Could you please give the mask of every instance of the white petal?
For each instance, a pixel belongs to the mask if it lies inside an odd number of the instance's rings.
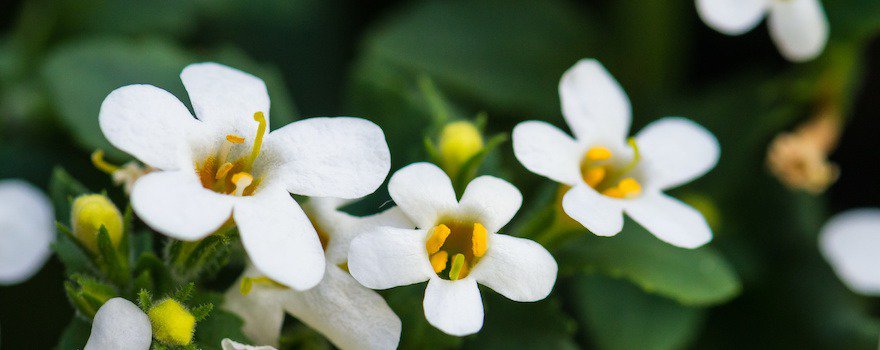
[[[500,234],[494,234],[490,236],[489,249],[474,269],[471,275],[478,282],[492,289],[510,299],[519,302],[531,302],[541,300],[547,297],[555,284],[558,268],[555,259],[543,246],[531,240]]]
[[[154,229],[170,237],[187,241],[193,241],[201,239],[216,231],[231,216],[234,199],[230,196],[217,193],[203,188],[192,170],[166,171],[152,172],[142,177],[135,182],[131,195],[131,204],[138,217]]]
[[[284,304],[285,309],[293,316],[322,334],[340,349],[396,349],[401,333],[401,321],[378,293],[361,285],[348,274],[335,265],[328,265],[325,277],[319,285],[305,292],[288,291]]]
[[[384,289],[426,281],[432,276],[436,276],[429,262],[425,245],[427,230],[400,229],[389,227],[380,227],[358,235],[351,243],[348,266],[353,277],[366,287],[373,289]]]
[[[194,110],[198,119],[217,128],[249,138],[256,134],[258,123],[253,120],[254,112],[263,112],[268,122],[269,118],[270,101],[266,87],[262,80],[254,76],[236,69],[215,63],[199,63],[186,66],[180,76],[187,91]]]
[[[322,204],[315,203],[327,199],[323,198],[311,198],[307,205],[307,213],[328,236],[329,240],[325,251],[325,255],[328,262],[334,264],[339,264],[347,262],[351,241],[360,233],[372,230],[381,226],[386,226],[411,229],[415,226],[397,206],[374,215],[362,217],[357,217],[338,210],[334,207],[326,207]]]
[[[615,235],[621,231],[623,227],[623,214],[621,201],[606,197],[597,192],[585,184],[575,186],[564,195],[562,203],[563,208],[566,214],[583,225],[586,228],[595,234],[601,236],[611,236]]]
[[[477,333],[482,327],[484,315],[482,302],[476,280],[471,277],[455,281],[445,280],[436,276],[430,280],[426,289],[423,305],[427,321],[445,333],[456,336],[463,336]]]
[[[695,209],[676,199],[661,193],[646,193],[640,197],[625,201],[625,210],[627,214],[642,226],[658,238],[675,246],[692,249],[699,247],[712,240],[712,232],[701,213]]]
[[[751,30],[762,20],[768,9],[768,0],[697,0],[696,5],[698,14],[707,25],[720,32],[729,35],[739,35]]]
[[[267,143],[266,150],[278,156],[283,163],[277,173],[290,192],[301,195],[325,197],[358,198],[374,192],[384,181],[390,169],[390,153],[383,132],[376,124],[361,118],[338,117],[334,118],[312,118],[295,122],[270,133]]]
[[[240,343],[231,340],[226,338],[221,341],[222,350],[278,350],[271,346],[253,346]]]
[[[570,136],[549,123],[538,121],[527,121],[519,124],[514,128],[512,135],[513,148],[516,158],[530,171],[561,183],[569,185],[573,185],[581,182],[580,163],[584,153],[583,147],[577,144]]]
[[[39,189],[21,180],[2,180],[0,184],[0,285],[15,284],[26,280],[40,270],[50,254],[50,243],[54,240],[55,234],[53,209],[49,200]]]
[[[465,212],[476,212],[481,222],[491,234],[497,232],[512,219],[521,206],[523,198],[519,190],[509,182],[492,176],[480,176],[471,181],[467,186],[462,196],[460,203],[461,210]]]
[[[181,158],[188,158],[189,152],[187,140],[191,137],[198,137],[205,131],[203,126],[192,116],[187,108],[171,93],[151,85],[130,85],[115,90],[108,95],[102,103],[99,115],[99,123],[104,136],[116,147],[134,156],[144,163],[163,170],[175,170],[180,168]]]
[[[720,156],[720,147],[716,138],[709,131],[697,124],[687,119],[674,117],[668,117],[653,122],[641,130],[636,136],[636,142],[642,157],[641,167],[644,172],[646,186],[662,189],[673,188],[698,178],[716,166]]]
[[[851,289],[859,293],[874,296],[880,295],[880,274],[877,269],[880,265],[880,209],[857,209],[845,212],[834,217],[823,227],[820,237],[820,247],[823,254],[831,264],[837,274],[847,285]]]
[[[771,36],[778,47],[782,55],[787,59],[794,62],[802,62],[811,60],[820,55],[826,46],[829,34],[829,25],[823,7],[819,0],[791,0],[787,1],[774,1],[772,10],[769,16],[768,24]]]
[[[436,224],[438,217],[457,210],[458,204],[454,190],[450,179],[440,168],[432,164],[423,162],[411,164],[399,170],[392,175],[388,185],[390,196],[401,209],[417,226],[424,228],[429,228]]]
[[[281,306],[282,298],[288,293],[286,289],[254,285],[248,295],[242,295],[240,291],[241,278],[225,293],[223,308],[239,316],[244,322],[242,332],[251,340],[259,344],[278,345],[284,318],[284,311]],[[248,277],[257,277],[261,274],[254,267],[248,267],[244,275]]]
[[[577,139],[582,142],[596,140],[603,142],[619,142],[628,135],[631,122],[631,105],[628,97],[619,84],[599,62],[593,59],[583,59],[563,74],[559,89],[562,106],[563,116]]]
[[[283,188],[271,186],[260,190],[253,196],[245,197],[235,205],[234,216],[245,249],[256,268],[273,280],[297,290],[306,290],[318,284],[323,276],[325,265],[324,253],[316,231],[299,205]]]
[[[147,315],[137,306],[126,299],[117,297],[109,300],[98,310],[92,323],[92,328],[85,350],[144,350],[149,349],[152,341],[151,323]]]

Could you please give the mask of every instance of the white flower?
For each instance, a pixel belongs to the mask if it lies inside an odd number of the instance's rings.
[[[224,307],[240,316],[244,321],[243,331],[253,340],[263,344],[277,345],[282,327],[285,311],[322,334],[340,349],[394,349],[398,345],[402,326],[399,319],[379,294],[362,286],[343,269],[347,261],[349,243],[358,232],[380,226],[413,227],[398,209],[393,208],[372,216],[356,217],[337,210],[349,202],[331,198],[311,198],[305,205],[305,210],[315,227],[325,248],[328,262],[324,278],[317,286],[306,291],[297,291],[271,285],[269,281],[260,281],[259,273],[248,267],[242,279],[251,278],[252,290],[244,296],[236,284],[226,294]]]
[[[798,62],[809,61],[821,54],[827,43],[829,32],[829,24],[820,0],[697,0],[696,4],[698,13],[705,23],[716,30],[728,35],[739,35],[754,29],[766,15],[768,19],[768,24],[771,37],[784,57],[791,61]]]
[[[835,216],[822,228],[820,236],[820,250],[832,266],[837,274],[850,289],[862,294],[874,296],[880,296],[880,240],[880,209],[872,208],[862,208],[848,211]]]
[[[109,300],[102,305],[97,312],[92,322],[92,327],[90,335],[84,350],[144,350],[149,349],[152,341],[152,332],[150,319],[139,307],[126,299],[117,297]]]
[[[0,185],[0,285],[9,285],[23,282],[36,273],[44,264],[50,254],[50,245],[55,236],[54,225],[54,212],[50,201],[40,190],[21,180],[1,180]]]
[[[273,347],[269,346],[253,346],[239,343],[231,340],[227,338],[222,340],[221,344],[222,350],[277,350]]]
[[[491,176],[482,176],[475,179],[467,186],[460,201],[457,200],[450,178],[438,167],[427,163],[416,163],[403,168],[393,175],[388,186],[391,198],[419,229],[406,229],[391,227],[381,227],[362,233],[352,241],[349,256],[349,268],[353,277],[365,286],[374,289],[384,289],[428,281],[423,303],[426,319],[434,326],[449,334],[461,336],[478,332],[483,325],[483,307],[477,283],[482,284],[515,301],[526,302],[541,300],[549,294],[556,280],[557,264],[551,255],[540,245],[532,241],[496,233],[511,220],[520,207],[522,200],[520,192],[508,182]]]
[[[191,241],[205,238],[232,218],[238,227],[243,244],[250,258],[258,269],[276,281],[299,290],[311,288],[322,279],[325,264],[320,242],[307,217],[288,192],[302,195],[357,198],[373,192],[383,181],[390,168],[390,154],[381,129],[371,122],[357,118],[312,118],[296,122],[268,133],[269,98],[264,84],[259,78],[212,62],[186,66],[181,75],[198,119],[193,118],[185,106],[169,92],[150,85],[131,85],[115,90],[105,99],[100,112],[100,124],[104,134],[113,145],[133,155],[145,164],[156,169],[137,180],[131,194],[132,206],[139,217],[156,230],[177,239]]]
[[[687,183],[713,169],[719,158],[719,145],[713,135],[695,123],[681,118],[663,118],[648,125],[627,142],[631,121],[631,107],[627,95],[601,64],[594,60],[582,60],[564,74],[559,85],[563,115],[575,138],[548,123],[529,120],[516,126],[513,131],[513,145],[515,156],[530,171],[571,187],[564,196],[562,204],[566,213],[598,236],[613,236],[622,230],[624,212],[660,239],[676,246],[690,248],[698,247],[710,241],[712,233],[704,218],[697,210],[667,195],[662,191]]]

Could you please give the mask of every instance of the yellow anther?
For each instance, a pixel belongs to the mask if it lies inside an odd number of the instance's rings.
[[[596,146],[589,149],[586,155],[586,158],[591,161],[598,161],[610,159],[612,156],[612,152],[608,148],[600,146]]]
[[[246,170],[250,170],[259,154],[261,149],[262,142],[266,132],[268,123],[263,112],[256,112],[253,117],[259,124],[256,136],[254,140],[253,148],[251,153],[246,163],[245,168]]]
[[[241,281],[240,287],[239,290],[241,295],[245,296],[249,294],[253,287],[253,279],[252,279],[248,277],[244,277]]]
[[[182,305],[177,301],[173,299],[166,299],[150,309],[147,313],[152,324],[153,337],[157,340],[163,343],[173,345],[186,345],[191,344],[196,322],[195,317]]]
[[[445,251],[440,251],[430,256],[430,262],[432,266],[435,273],[439,273],[445,269],[448,261],[448,253]]]
[[[245,139],[244,137],[233,134],[230,134],[226,135],[226,140],[231,143],[236,144],[240,144],[244,143]]]
[[[596,167],[588,168],[584,173],[583,177],[585,182],[590,186],[595,188],[597,186],[605,179],[607,172],[606,168],[602,166],[598,166]]]
[[[485,227],[479,223],[474,223],[474,227],[472,237],[472,245],[473,255],[478,258],[484,256],[487,250],[487,245],[488,233]]]
[[[253,176],[246,172],[240,172],[233,175],[231,179],[233,184],[235,185],[234,195],[239,196],[243,196],[245,189],[253,183]]]
[[[618,186],[623,193],[628,196],[640,194],[642,189],[639,182],[633,178],[624,178],[626,179],[621,180]]]
[[[91,160],[94,166],[101,171],[111,175],[120,169],[120,167],[107,162],[103,159],[104,155],[104,151],[99,149],[94,151],[91,156]]]
[[[443,224],[436,226],[429,231],[429,237],[426,243],[426,249],[429,255],[438,252],[445,242],[448,237],[451,233],[450,228]]]
[[[221,166],[217,171],[215,178],[217,180],[225,178],[230,170],[233,168],[233,164],[229,162],[227,162]]]
[[[459,253],[453,257],[452,266],[449,274],[450,280],[457,280],[463,277],[466,276],[466,274],[463,276],[462,273],[465,261],[465,258],[463,254]]]
[[[609,197],[618,198],[624,198],[625,194],[617,187],[612,187],[602,191],[602,194]]]

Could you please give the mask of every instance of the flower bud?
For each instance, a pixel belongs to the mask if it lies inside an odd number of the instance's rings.
[[[154,338],[162,343],[172,345],[189,345],[192,341],[196,320],[194,316],[178,301],[169,298],[162,301],[151,308],[147,313],[150,319]]]
[[[83,245],[93,252],[98,252],[98,245],[97,241],[101,226],[104,226],[114,247],[118,246],[122,238],[123,224],[123,219],[119,210],[106,196],[98,194],[78,196],[73,203],[71,212],[73,234]]]
[[[439,150],[443,168],[451,175],[455,175],[464,163],[484,149],[484,140],[478,128],[472,123],[468,121],[458,121],[447,124],[441,132],[439,143]]]

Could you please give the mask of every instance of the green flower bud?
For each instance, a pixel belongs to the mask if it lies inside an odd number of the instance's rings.
[[[99,232],[101,226],[105,226],[113,246],[117,248],[122,238],[123,228],[123,217],[119,210],[106,196],[98,194],[84,195],[77,197],[73,203],[71,216],[72,220],[72,228],[74,236],[86,247],[93,252],[98,252],[98,245],[97,240]]]
[[[179,302],[171,298],[163,300],[151,308],[147,313],[150,319],[154,338],[159,341],[165,344],[176,345],[189,345],[192,341],[194,331],[196,323],[196,318]]]
[[[484,149],[484,140],[478,128],[472,123],[468,121],[458,121],[447,124],[441,132],[439,143],[439,150],[443,169],[451,175],[456,174],[467,161]]]

